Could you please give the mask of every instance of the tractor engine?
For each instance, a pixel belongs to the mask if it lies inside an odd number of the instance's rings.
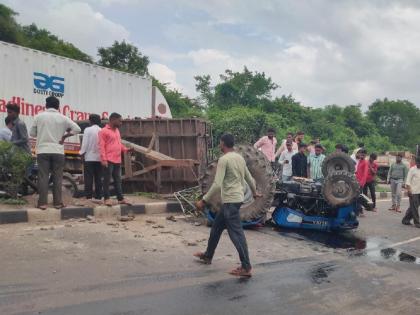
[[[331,207],[325,200],[322,194],[322,184],[318,182],[314,182],[306,179],[299,179],[285,182],[278,182],[276,186],[275,202],[276,206],[285,206],[291,209],[297,209],[301,211],[306,215],[323,215],[321,216],[334,215],[331,211]]]

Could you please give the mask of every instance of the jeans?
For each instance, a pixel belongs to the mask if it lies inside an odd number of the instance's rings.
[[[48,204],[49,173],[51,175],[53,186],[52,190],[53,194],[53,204],[56,206],[62,205],[62,183],[63,173],[65,158],[63,154],[37,154],[38,172],[38,191],[39,195],[38,206],[42,206]]]
[[[401,198],[402,187],[403,183],[403,179],[391,179],[390,182],[391,182],[392,200],[392,204],[398,206],[398,207],[400,206]]]
[[[376,198],[375,183],[373,180],[372,182],[367,182],[363,189],[363,193],[366,195],[368,195],[368,189],[370,192],[371,198],[373,203],[373,207],[376,208]]]
[[[85,195],[87,199],[92,199],[93,193],[93,182],[95,182],[95,199],[102,199],[102,180],[103,172],[101,162],[93,161],[84,161],[84,171],[85,191]]]
[[[419,214],[418,209],[420,205],[420,194],[414,194],[409,197],[410,204],[409,208],[407,210],[402,222],[409,223],[412,219],[414,222],[414,224],[420,224],[419,218]]]
[[[117,163],[108,162],[108,167],[104,169],[104,180],[103,185],[104,199],[107,200],[110,198],[109,188],[111,177],[113,178],[114,184],[118,201],[123,201],[124,197],[122,193],[121,170],[121,164]]]
[[[226,227],[230,238],[236,249],[239,255],[242,267],[246,270],[252,269],[251,267],[246,239],[241,223],[239,212],[242,203],[225,203],[217,214],[211,229],[210,236],[205,256],[211,260],[212,260],[217,246],[223,231]]]

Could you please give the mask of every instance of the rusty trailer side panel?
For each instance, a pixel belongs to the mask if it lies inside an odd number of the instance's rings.
[[[144,191],[149,192],[170,193],[179,190],[197,185],[197,181],[198,177],[207,166],[211,158],[208,152],[212,145],[211,140],[211,128],[208,122],[203,120],[202,119],[170,119],[124,120],[120,129],[121,137],[130,142],[146,147],[148,147],[155,134],[153,149],[166,155],[178,159],[191,159],[197,162],[195,166],[191,168],[160,168],[139,176],[124,181],[124,187],[127,192]],[[151,165],[149,160],[137,157],[133,164],[140,170]]]

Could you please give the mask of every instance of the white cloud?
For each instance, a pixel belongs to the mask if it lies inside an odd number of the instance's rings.
[[[19,0],[8,4],[15,10],[19,12],[18,20],[24,24],[34,23],[69,42],[73,43],[79,48],[95,58],[98,47],[107,46],[111,45],[114,40],[119,40],[128,39],[130,33],[125,27],[114,22],[108,19],[101,13],[94,10],[90,4],[83,2],[75,1],[55,1],[51,0],[42,2],[34,1],[31,2]]]
[[[238,72],[246,65],[250,70],[263,71],[282,87],[277,93],[293,94],[308,105],[317,106],[333,103],[344,105],[358,103],[369,104],[377,98],[406,98],[420,105],[420,90],[417,85],[420,66],[420,5],[418,1],[349,0],[345,1],[317,0],[283,0],[220,0],[202,1],[190,0],[156,1],[138,0],[80,0],[75,2],[68,0],[5,0],[8,4],[21,14],[19,20],[26,23],[35,22],[94,55],[98,46],[108,46],[115,40],[128,39],[142,44],[142,51],[151,58],[150,71],[160,79],[194,96],[194,75],[209,74],[215,79],[228,68]],[[146,32],[138,32],[139,25],[145,26],[152,25]],[[117,15],[126,27],[113,21]],[[113,13],[114,6],[119,13]]]
[[[160,81],[164,83],[168,83],[170,87],[176,89],[181,92],[185,90],[178,84],[176,80],[176,73],[166,65],[158,63],[151,63],[149,66],[149,70],[150,74]]]
[[[214,49],[198,49],[200,50],[191,51],[188,53],[188,57],[190,57],[194,63],[194,64],[198,66],[216,62],[218,63],[220,62],[224,62],[229,61],[230,57],[227,53]]]

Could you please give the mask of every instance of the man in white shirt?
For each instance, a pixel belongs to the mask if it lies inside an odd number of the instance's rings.
[[[283,182],[288,181],[290,181],[292,177],[292,156],[296,154],[298,152],[294,150],[293,149],[293,144],[292,140],[288,140],[286,143],[286,150],[282,152],[279,159],[279,163],[283,166],[282,171],[282,180]]]
[[[290,132],[287,134],[287,138],[282,140],[282,142],[279,148],[276,153],[275,158],[278,158],[281,154],[282,152],[286,150],[286,142],[290,140],[291,142],[292,140],[292,147],[294,151],[298,151],[298,146],[296,142],[294,142],[294,134]]]
[[[103,174],[102,169],[98,134],[101,129],[100,127],[101,121],[100,116],[96,114],[91,114],[89,117],[90,125],[92,125],[84,130],[80,154],[84,161],[84,173],[85,191],[85,195],[88,200],[91,200],[93,196],[93,182],[95,182],[95,201],[100,202],[102,198],[102,178]]]
[[[411,225],[410,221],[413,220],[415,227],[420,228],[419,214],[418,209],[420,205],[420,157],[416,157],[416,165],[409,170],[406,181],[406,188],[408,192],[410,200],[410,205],[402,221],[403,225]]]
[[[5,119],[5,123],[6,127],[0,129],[0,141],[4,141],[9,142],[11,141],[13,124],[12,121],[13,120],[9,117],[6,117]]]
[[[53,203],[55,208],[59,209],[64,207],[62,200],[62,181],[65,158],[64,153],[64,139],[72,134],[78,134],[81,130],[79,126],[69,118],[63,115],[59,111],[59,101],[55,96],[51,96],[46,99],[46,110],[35,117],[33,125],[30,132],[30,136],[36,137],[36,148],[38,168],[38,194],[39,192],[38,209],[47,210],[48,198],[49,175],[51,175],[53,183]]]

